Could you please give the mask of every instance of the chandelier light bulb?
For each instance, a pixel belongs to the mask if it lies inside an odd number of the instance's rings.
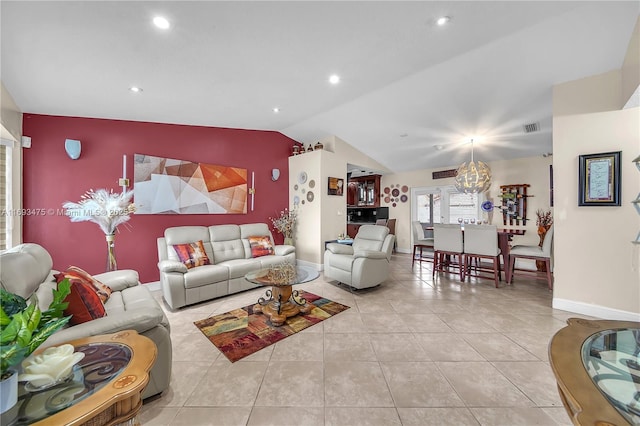
[[[155,26],[161,29],[167,29],[171,26],[170,25],[169,21],[165,18],[160,16],[157,16],[153,18],[153,22]]]

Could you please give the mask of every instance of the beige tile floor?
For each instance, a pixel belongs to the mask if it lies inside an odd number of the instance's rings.
[[[490,279],[461,283],[453,276],[441,275],[432,280],[430,263],[412,268],[410,255],[393,255],[391,277],[377,288],[355,291],[335,282],[325,282],[323,277],[297,287],[350,306],[348,310],[232,364],[193,326],[193,321],[254,303],[263,292],[257,289],[170,312],[165,306],[172,327],[173,363],[171,387],[159,397],[144,402],[139,419],[145,425],[276,425],[293,426],[402,425],[409,426],[440,425],[572,425],[559,399],[547,356],[547,345],[552,335],[565,325],[566,319],[577,315],[551,308],[552,295],[544,280],[516,277],[514,285],[496,289]]]

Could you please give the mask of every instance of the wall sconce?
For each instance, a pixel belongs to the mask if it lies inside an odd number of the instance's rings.
[[[272,181],[274,181],[274,182],[278,180],[280,176],[280,170],[276,168],[274,168],[273,170],[272,168],[271,177]]]
[[[79,140],[67,139],[65,141],[65,150],[68,156],[73,160],[75,160],[79,158],[81,151],[81,143]]]

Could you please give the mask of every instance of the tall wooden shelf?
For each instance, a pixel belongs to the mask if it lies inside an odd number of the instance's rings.
[[[533,196],[526,193],[530,185],[528,184],[515,184],[513,185],[500,185],[501,192],[499,196],[501,199],[501,209],[503,217],[503,225],[526,225],[527,221],[527,198]]]

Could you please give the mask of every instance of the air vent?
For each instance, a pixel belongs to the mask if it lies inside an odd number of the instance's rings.
[[[540,124],[537,122],[533,122],[535,123],[531,123],[523,125],[523,128],[525,133],[529,133],[536,132],[540,130]]]

